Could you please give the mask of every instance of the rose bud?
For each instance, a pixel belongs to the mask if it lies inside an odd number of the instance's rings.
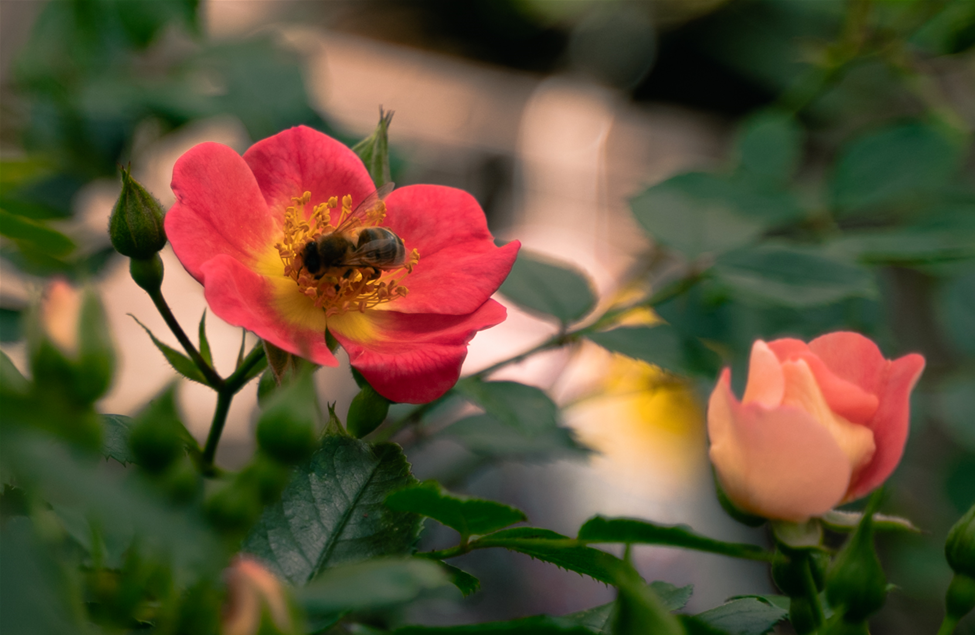
[[[885,359],[872,341],[853,332],[836,332],[806,343],[793,339],[781,339],[770,342],[756,341],[752,349],[747,386],[741,402],[731,391],[730,370],[725,368],[710,398],[708,413],[711,460],[727,497],[743,511],[770,519],[803,522],[836,506],[863,496],[884,482],[900,461],[908,433],[910,393],[924,367],[924,357],[913,353],[893,361]]]
[[[224,574],[227,587],[227,598],[221,621],[221,635],[255,635],[259,633],[295,633],[295,623],[284,590],[276,577],[255,559],[247,556],[238,556]]]

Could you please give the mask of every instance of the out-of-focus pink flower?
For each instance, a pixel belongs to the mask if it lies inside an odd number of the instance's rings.
[[[278,579],[254,558],[242,555],[237,557],[232,564],[225,572],[225,580],[227,588],[227,598],[221,621],[221,635],[254,635],[258,632],[266,615],[269,619],[271,625],[281,633],[290,633],[294,631],[292,618],[284,592]]]
[[[351,362],[380,394],[396,402],[423,403],[439,397],[456,382],[472,335],[505,319],[505,308],[489,298],[509,273],[520,244],[495,245],[478,202],[466,192],[442,186],[414,185],[393,191],[369,221],[387,228],[404,240],[408,265],[376,276],[367,267],[339,268],[317,278],[303,264],[303,249],[310,240],[330,232],[376,189],[364,165],[350,149],[318,131],[298,126],[256,143],[242,157],[228,147],[214,143],[198,144],[176,162],[172,184],[177,201],[167,214],[164,227],[174,250],[184,267],[203,284],[209,307],[228,323],[247,328],[273,345],[322,365],[338,365],[325,340],[326,328],[347,351]]]
[[[854,332],[836,332],[815,339],[808,344],[796,339],[781,339],[770,342],[756,341],[752,349],[747,387],[740,403],[731,390],[729,369],[724,370],[709,401],[708,426],[711,441],[710,456],[727,496],[742,510],[767,518],[801,522],[830,510],[834,506],[862,497],[883,483],[900,462],[909,429],[909,395],[924,367],[924,357],[913,353],[892,361],[885,359],[874,342]]]
[[[81,317],[82,303],[82,294],[63,279],[58,278],[51,281],[45,289],[40,306],[40,318],[44,331],[59,350],[67,357],[72,358],[77,356],[79,345],[79,322]]]

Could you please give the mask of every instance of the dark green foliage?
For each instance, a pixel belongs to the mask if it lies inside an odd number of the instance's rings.
[[[691,549],[741,558],[767,560],[772,556],[761,548],[753,545],[726,542],[713,539],[698,534],[686,525],[666,526],[635,519],[620,518],[610,519],[599,515],[587,521],[580,529],[578,537],[580,541],[597,543],[604,542],[651,544]]]
[[[669,325],[661,324],[650,327],[640,326],[620,327],[607,331],[593,333],[586,336],[592,341],[611,351],[659,366],[665,370],[681,375],[701,375],[712,377],[719,367],[719,359],[717,355],[694,338],[682,337],[679,331]]]
[[[698,620],[729,635],[763,635],[771,631],[775,625],[787,617],[788,611],[758,597],[749,597],[745,598],[734,599],[720,606],[693,616]]]
[[[503,528],[509,525],[528,520],[522,511],[503,504],[487,500],[464,497],[448,493],[435,481],[424,482],[392,493],[386,499],[386,505],[391,509],[398,511],[412,512],[435,519],[439,522],[458,531],[462,536],[483,535]]]
[[[596,302],[591,283],[585,275],[563,263],[555,263],[521,250],[509,275],[499,290],[501,294],[526,310],[555,318],[564,326],[579,320],[591,311]]]
[[[420,527],[420,516],[409,512],[393,512],[382,503],[390,492],[415,482],[400,448],[391,444],[368,445],[358,440],[340,436],[327,436],[311,460],[299,467],[277,504],[268,506],[257,524],[242,544],[243,550],[258,556],[278,575],[295,585],[305,585],[331,566],[382,556],[404,554],[411,551]]]

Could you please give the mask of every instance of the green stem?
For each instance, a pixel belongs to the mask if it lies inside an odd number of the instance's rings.
[[[959,621],[957,617],[946,615],[939,628],[937,635],[952,635],[954,632],[958,622]]]
[[[253,368],[265,358],[265,350],[261,342],[254,346],[244,359],[240,363],[235,371],[226,379],[224,388],[233,393],[238,392],[251,378],[249,374]]]
[[[208,385],[219,392],[224,384],[224,381],[210,365],[204,360],[199,352],[187,336],[176,319],[160,290],[147,291],[158,311],[187,354],[199,369],[207,381]]]
[[[201,461],[201,468],[204,473],[210,473],[213,467],[216,451],[223,429],[225,425],[229,409],[235,393],[225,390],[220,390],[210,429],[204,449]]]

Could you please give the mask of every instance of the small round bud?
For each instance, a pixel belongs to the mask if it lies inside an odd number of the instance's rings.
[[[129,444],[138,464],[149,472],[160,473],[164,471],[178,459],[183,452],[183,439],[181,433],[182,425],[179,421],[175,403],[175,385],[172,385],[153,401],[136,417],[129,439]]]
[[[109,222],[109,233],[112,244],[119,253],[132,258],[147,259],[162,249],[167,241],[163,220],[163,211],[159,203],[144,187],[131,177],[129,170],[122,168],[122,188]]]
[[[213,525],[219,530],[230,533],[237,533],[247,530],[254,521],[261,515],[261,505],[253,489],[235,481],[225,486],[214,494],[207,500],[205,508],[207,516]]]
[[[962,574],[970,578],[975,578],[975,505],[950,529],[945,546],[945,555],[949,565],[956,574]]]
[[[319,414],[311,369],[306,369],[290,384],[279,388],[267,399],[265,408],[259,419],[256,432],[258,445],[268,456],[284,464],[297,464],[310,457],[318,445],[317,424]]]
[[[356,438],[361,438],[373,431],[384,421],[388,413],[390,401],[374,390],[369,384],[366,384],[351,402],[347,418],[347,431]]]

